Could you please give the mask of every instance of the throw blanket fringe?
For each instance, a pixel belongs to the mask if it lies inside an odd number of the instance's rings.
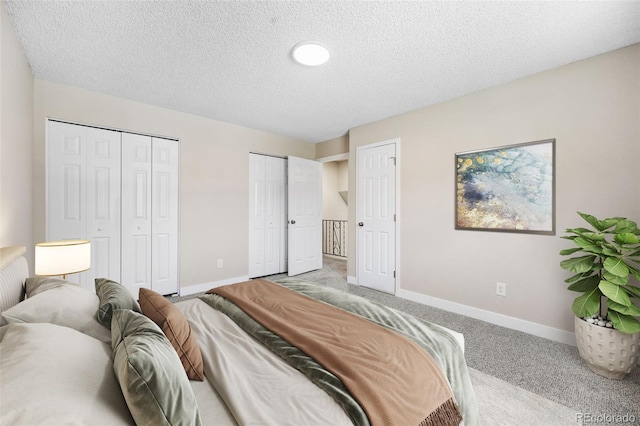
[[[458,412],[458,408],[453,398],[451,398],[444,402],[440,407],[441,409],[437,410],[433,412],[425,419],[421,422],[419,426],[434,426],[449,425],[453,424],[455,425],[460,424],[461,418]],[[456,412],[459,415],[455,415]]]
[[[394,424],[413,425],[458,425],[462,419],[448,383],[429,354],[410,340],[388,329],[377,325],[363,318],[264,280],[254,281],[216,288],[209,291],[230,300],[263,325],[311,356],[340,379],[359,402],[366,412],[372,425]]]

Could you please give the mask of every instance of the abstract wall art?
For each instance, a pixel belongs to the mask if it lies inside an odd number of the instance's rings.
[[[555,138],[482,150],[455,153],[456,181],[455,229],[506,232],[513,232],[555,235]]]

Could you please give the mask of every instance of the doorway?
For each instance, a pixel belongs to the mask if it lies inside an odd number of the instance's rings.
[[[322,251],[325,256],[332,256],[343,260],[347,260],[348,246],[347,248],[348,237],[348,157],[344,157],[337,160],[327,161],[323,162],[323,192]]]

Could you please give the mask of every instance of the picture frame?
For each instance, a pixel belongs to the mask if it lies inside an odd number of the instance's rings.
[[[467,230],[555,235],[555,138],[479,150],[455,153],[455,230]]]

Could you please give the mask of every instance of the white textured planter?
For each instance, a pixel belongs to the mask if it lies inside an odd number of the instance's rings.
[[[597,374],[611,379],[620,380],[636,366],[640,352],[640,333],[630,334],[625,334],[615,329],[603,327],[588,323],[580,318],[575,317],[575,329],[576,341],[580,356],[587,365],[590,370]]]

